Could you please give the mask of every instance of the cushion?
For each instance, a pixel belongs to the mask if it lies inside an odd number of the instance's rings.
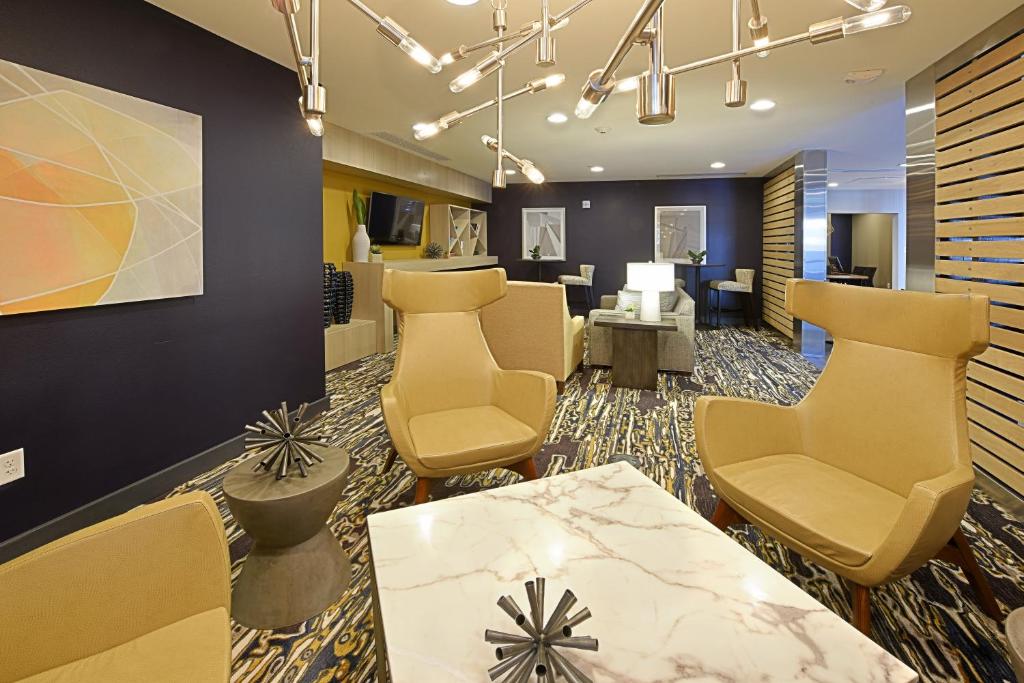
[[[639,312],[641,303],[642,292],[626,289],[618,292],[615,310],[621,311],[625,310],[625,306],[631,303],[635,306],[635,310]],[[660,292],[659,297],[660,311],[663,312],[672,312],[677,302],[678,294],[675,290],[670,292]]]
[[[752,285],[735,281],[725,281],[713,280],[710,285],[711,288],[721,291],[727,291],[752,293]]]
[[[591,282],[587,279],[581,276],[571,275],[560,275],[558,281],[562,284],[567,285],[590,286]]]
[[[20,683],[111,683],[117,681],[145,681],[149,683],[225,683],[230,675],[230,624],[226,609],[216,608],[176,622],[111,649],[23,679]]]
[[[467,408],[459,408],[418,415],[410,420],[408,426],[414,449],[424,467],[445,470],[467,465],[477,465],[494,462],[513,462],[516,457],[525,458],[537,435],[533,429],[496,406],[476,406]]]
[[[798,541],[825,557],[850,567],[860,567],[868,561],[892,530],[906,502],[903,497],[843,470],[800,454],[781,454],[723,466],[715,469],[715,477],[724,497],[751,516],[750,522],[761,522]]]

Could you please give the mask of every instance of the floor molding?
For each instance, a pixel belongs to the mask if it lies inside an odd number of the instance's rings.
[[[243,450],[245,435],[241,434],[211,448],[47,522],[31,529],[0,544],[0,563],[3,563],[64,536],[124,512],[162,496],[168,491],[218,466],[239,455]],[[326,396],[310,403],[310,414],[315,415],[325,412],[330,408],[330,396]]]

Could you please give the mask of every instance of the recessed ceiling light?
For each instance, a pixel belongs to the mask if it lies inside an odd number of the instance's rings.
[[[750,106],[750,109],[754,111],[770,111],[776,107],[776,102],[769,99],[762,99],[754,101]]]
[[[513,169],[507,169],[505,172],[507,176],[512,176],[517,175],[517,171]]]
[[[467,6],[477,4],[478,0],[446,0],[451,4],[461,6]]]
[[[601,166],[598,166],[594,165],[596,166],[591,166],[589,170],[593,173],[603,173],[605,169]]]
[[[835,188],[839,187],[839,183],[837,182],[829,182],[827,186],[830,188]]]
[[[554,112],[547,116],[547,121],[553,124],[562,124],[568,122],[568,117],[566,114],[559,112]]]
[[[725,168],[726,164],[723,162],[717,161],[710,164],[711,168],[716,169],[720,169]]]

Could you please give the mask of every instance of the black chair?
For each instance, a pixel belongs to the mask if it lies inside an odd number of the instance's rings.
[[[858,282],[859,286],[874,287],[874,278],[878,267],[871,267],[855,266],[853,270],[853,274],[866,276],[869,279]]]
[[[843,266],[841,261],[838,257],[834,256],[828,256],[828,274],[838,274],[843,273]]]

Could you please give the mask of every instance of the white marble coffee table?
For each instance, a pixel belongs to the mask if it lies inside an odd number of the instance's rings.
[[[494,648],[482,639],[486,627],[512,632],[516,627],[495,603],[501,595],[511,594],[521,606],[526,604],[523,582],[537,576],[546,577],[549,610],[566,587],[594,614],[576,633],[598,637],[601,651],[572,653],[573,662],[596,681],[622,682],[719,681],[909,682],[918,680],[914,672],[629,465],[621,463],[370,516],[368,522],[376,585],[378,657],[384,648],[394,683],[487,682],[486,670],[495,664]]]

